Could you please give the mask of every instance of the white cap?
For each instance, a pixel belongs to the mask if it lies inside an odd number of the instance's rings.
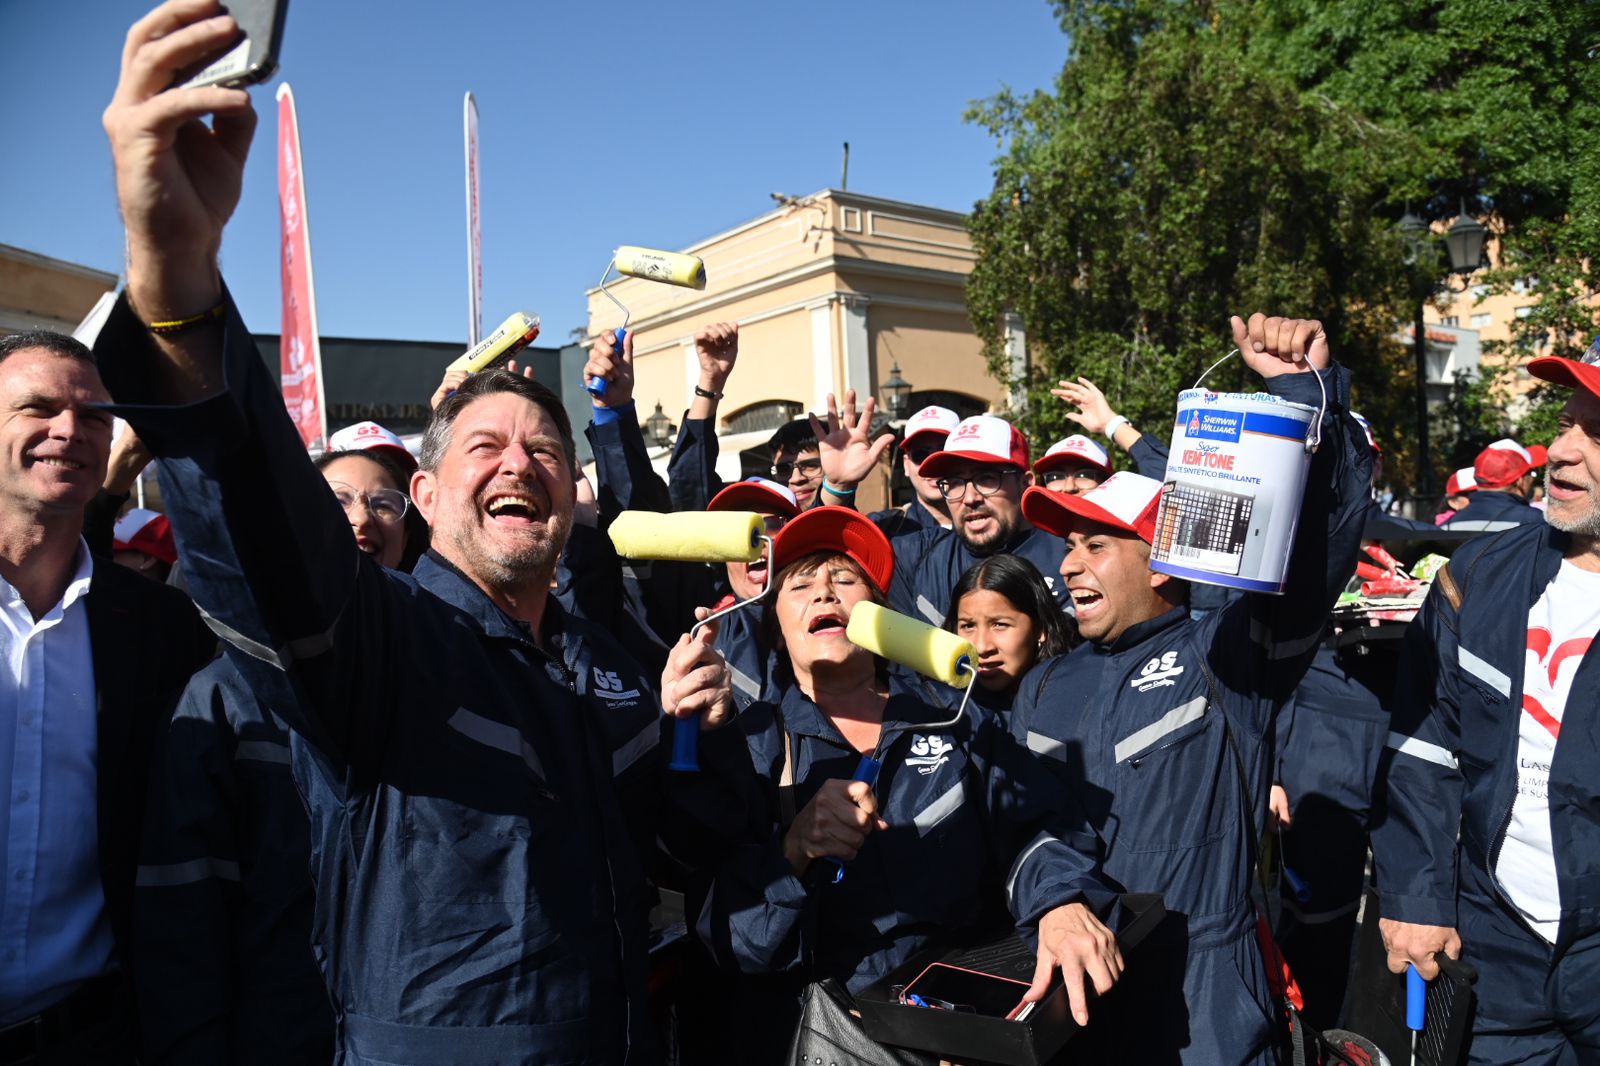
[[[947,408],[931,404],[919,410],[907,420],[902,441],[902,448],[913,438],[924,433],[936,433],[944,437],[952,432],[961,421],[957,413]]]
[[[1033,466],[1035,474],[1078,460],[1096,466],[1109,474],[1111,470],[1108,454],[1104,448],[1084,435],[1075,434],[1053,444]]]
[[[1476,489],[1477,485],[1474,467],[1469,466],[1455,471],[1449,477],[1446,488],[1446,495],[1463,495]]]
[[[928,457],[917,470],[920,477],[937,477],[954,465],[963,461],[1012,464],[1025,470],[1029,468],[1028,446],[1025,437],[1011,423],[993,415],[976,415],[960,421],[947,438],[942,450]]]
[[[337,431],[330,436],[327,451],[334,452],[373,449],[388,449],[395,453],[395,458],[400,459],[408,471],[415,471],[418,463],[395,433],[372,421],[362,421]]]
[[[792,490],[787,486],[768,479],[753,476],[740,481],[727,485],[715,495],[707,505],[707,511],[732,510],[748,510],[763,514],[777,514],[789,518],[799,513],[797,498]]]

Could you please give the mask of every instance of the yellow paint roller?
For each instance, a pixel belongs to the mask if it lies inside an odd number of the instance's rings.
[[[706,288],[707,277],[703,260],[698,256],[633,246],[619,246],[604,271],[598,289],[623,312],[623,325],[615,330],[615,348],[620,358],[631,315],[630,310],[607,289],[606,283],[613,268],[622,275],[698,290]],[[605,395],[607,382],[603,378],[594,375],[586,386],[588,391],[599,398]]]
[[[972,644],[954,634],[864,600],[853,607],[846,635],[851,642],[878,655],[954,687],[964,687],[975,677],[976,652]]]
[[[758,513],[729,511],[660,513],[644,511],[623,511],[610,525],[609,534],[618,554],[629,559],[719,563],[732,561],[753,562],[760,558],[766,541],[763,517]]]
[[[663,513],[643,511],[623,511],[613,520],[608,532],[619,555],[629,559],[715,563],[730,562],[755,562],[766,552],[770,561],[772,540],[766,535],[764,517],[757,513],[732,511]],[[674,732],[674,747],[669,767],[674,770],[697,771],[698,726],[694,723],[679,722]],[[707,624],[738,609],[760,602],[768,591],[766,587],[751,599],[739,601],[696,622],[689,632],[691,636]]]
[[[470,374],[479,373],[530,344],[539,336],[540,322],[538,315],[529,315],[522,312],[515,312],[479,343],[449,364],[446,371],[465,370]]]

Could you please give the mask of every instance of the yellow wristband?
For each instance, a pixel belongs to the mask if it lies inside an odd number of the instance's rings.
[[[194,315],[172,320],[146,323],[147,328],[153,333],[163,335],[178,333],[213,320],[223,318],[226,312],[225,304],[219,301],[216,305],[205,311]]]

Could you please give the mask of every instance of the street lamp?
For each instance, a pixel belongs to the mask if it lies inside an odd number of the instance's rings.
[[[1406,261],[1417,268],[1420,283],[1413,321],[1413,345],[1416,374],[1415,396],[1418,442],[1417,491],[1423,498],[1431,494],[1431,471],[1427,395],[1427,343],[1424,313],[1426,300],[1440,287],[1437,277],[1437,245],[1427,222],[1411,212],[1409,206],[1396,225],[1406,246]],[[1463,198],[1460,213],[1445,234],[1445,243],[1449,253],[1451,273],[1467,277],[1479,268],[1487,235],[1487,229],[1466,212]]]
[[[893,365],[889,377],[881,385],[882,399],[892,421],[898,422],[904,419],[910,395],[914,387],[901,377],[897,361]]]
[[[671,441],[674,428],[669,419],[663,412],[662,403],[658,400],[656,404],[654,413],[646,418],[644,426],[648,438],[658,447],[664,448]]]

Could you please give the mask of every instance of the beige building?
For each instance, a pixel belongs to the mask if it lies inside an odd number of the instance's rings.
[[[117,275],[10,246],[0,244],[0,335],[32,329],[45,329],[71,334],[104,293],[114,290],[118,282]]]
[[[805,411],[826,412],[826,395],[851,389],[883,399],[880,388],[894,367],[914,387],[905,413],[936,402],[966,414],[1003,409],[1009,400],[1002,385],[989,375],[965,308],[964,285],[975,258],[962,214],[839,190],[826,190],[801,198],[786,198],[778,209],[682,250],[703,258],[709,283],[702,292],[627,277],[606,287],[631,312],[638,410],[642,420],[659,404],[675,422],[687,406],[699,372],[691,337],[703,324],[727,320],[740,324],[740,357],[717,412],[723,456],[718,469],[726,481],[741,476],[739,454],[748,449],[743,474],[757,471],[759,450],[775,427]],[[623,314],[599,288],[588,291],[589,335],[620,326]],[[875,484],[864,485],[859,503],[863,510],[884,505],[890,473],[887,465]],[[1020,324],[1011,323],[1011,345],[1020,360],[1025,349]]]
[[[1483,373],[1492,374],[1509,363],[1517,364],[1510,415],[1518,417],[1517,398],[1532,390],[1539,383],[1522,367],[1534,357],[1548,352],[1548,343],[1523,350],[1511,346],[1513,322],[1531,313],[1540,298],[1536,281],[1515,282],[1510,292],[1494,294],[1479,281],[1479,275],[1471,275],[1464,284],[1459,277],[1449,278],[1452,290],[1445,299],[1443,312],[1430,303],[1425,307],[1425,320],[1429,327],[1430,383],[1441,387],[1449,383],[1449,370],[1480,363]],[[1499,241],[1491,236],[1484,251],[1490,262],[1499,265]],[[1445,342],[1445,332],[1468,339],[1465,347],[1457,348]],[[1600,309],[1600,296],[1588,302]],[[1495,344],[1504,346],[1499,352],[1491,349]],[[1441,377],[1435,378],[1436,366]]]

